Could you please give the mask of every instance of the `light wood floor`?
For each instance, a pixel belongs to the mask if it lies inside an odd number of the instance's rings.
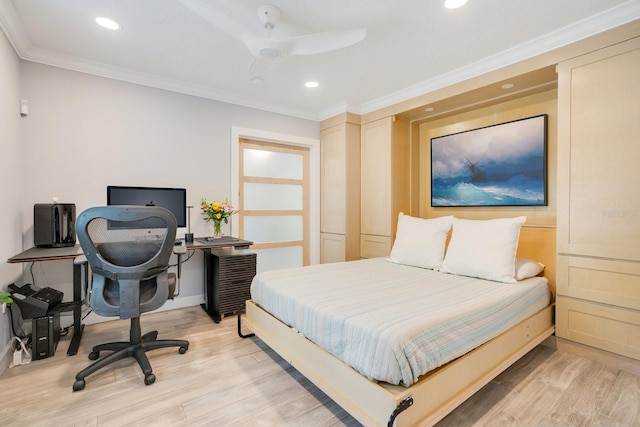
[[[190,342],[189,352],[181,356],[176,349],[163,349],[148,353],[158,381],[145,387],[142,374],[133,360],[121,361],[87,378],[86,389],[72,393],[75,374],[89,363],[87,355],[94,343],[128,339],[128,322],[116,321],[86,327],[79,354],[71,357],[66,355],[69,337],[62,338],[54,357],[35,361],[28,365],[7,369],[0,378],[0,426],[132,426],[136,425],[171,426],[342,426],[358,426],[357,422],[256,338],[240,339],[236,332],[236,318],[230,317],[215,325],[199,306],[143,316],[143,332],[153,329],[159,330],[160,338],[187,338]],[[574,355],[539,346],[484,388],[437,425],[446,426],[640,426],[640,377],[602,365]]]

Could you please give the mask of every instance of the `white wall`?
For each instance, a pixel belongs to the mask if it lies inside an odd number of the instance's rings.
[[[22,266],[18,264],[7,264],[6,260],[22,250],[23,213],[21,208],[23,204],[23,191],[25,187],[24,179],[27,175],[23,169],[23,140],[21,128],[24,119],[20,117],[19,109],[20,95],[20,61],[5,36],[0,30],[0,198],[2,205],[0,212],[0,289],[6,290],[7,285],[20,279]],[[4,368],[3,357],[11,355],[7,346],[10,336],[8,315],[0,313],[0,374]]]
[[[236,126],[319,139],[319,123],[103,78],[25,61],[21,63],[22,97],[29,101],[30,114],[23,122],[24,155],[20,169],[24,169],[20,212],[24,219],[22,229],[25,249],[33,245],[33,204],[50,202],[55,195],[62,202],[76,204],[77,213],[91,206],[106,204],[106,186],[111,185],[131,185],[187,188],[187,203],[194,206],[191,216],[191,231],[196,235],[211,235],[211,226],[203,221],[197,203],[204,197],[210,200],[231,199],[231,127]],[[182,289],[178,299],[171,304],[176,307],[198,304],[203,301],[203,255],[198,252],[183,266]],[[71,297],[71,261],[37,262],[33,269],[33,279],[38,286],[54,286],[64,291],[66,301]],[[27,269],[25,281],[32,282],[30,273]],[[185,229],[179,228],[178,237],[184,235]]]

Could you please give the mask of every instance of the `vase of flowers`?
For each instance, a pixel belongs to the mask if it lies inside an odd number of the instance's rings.
[[[222,237],[222,223],[228,224],[230,217],[240,211],[234,209],[234,207],[228,203],[228,198],[223,202],[209,202],[205,199],[200,199],[200,205],[205,222],[213,222],[214,229],[214,233],[213,235],[214,239],[218,239]]]

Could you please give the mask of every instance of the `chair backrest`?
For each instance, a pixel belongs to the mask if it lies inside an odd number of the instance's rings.
[[[89,208],[81,213],[76,220],[76,235],[91,268],[92,276],[92,285],[90,304],[95,313],[105,316],[118,316],[123,319],[138,317],[141,313],[157,309],[165,303],[168,297],[168,286],[167,271],[176,236],[176,220],[172,213],[164,208],[144,206],[108,206]]]

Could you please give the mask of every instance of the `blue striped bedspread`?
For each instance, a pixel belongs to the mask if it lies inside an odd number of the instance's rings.
[[[250,288],[253,301],[271,314],[370,379],[408,386],[412,384],[423,374],[463,355],[550,304],[551,296],[546,278],[538,277],[511,284],[500,283],[391,263],[382,257],[349,262],[325,264],[260,273],[254,279]]]

